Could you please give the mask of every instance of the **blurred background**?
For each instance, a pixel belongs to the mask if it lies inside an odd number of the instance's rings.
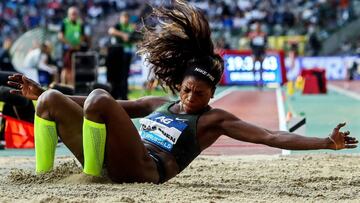
[[[213,39],[218,51],[231,50],[239,50],[244,51],[241,56],[246,62],[246,55],[251,55],[245,51],[250,49],[249,33],[255,30],[255,22],[260,22],[261,29],[267,36],[266,50],[271,50],[276,55],[281,53],[283,59],[276,58],[276,68],[288,70],[279,74],[286,74],[289,78],[276,79],[272,81],[283,83],[287,79],[293,80],[299,73],[302,68],[318,67],[328,69],[327,73],[330,79],[346,79],[350,68],[354,68],[354,62],[360,52],[360,33],[354,31],[360,29],[360,2],[355,0],[314,0],[310,1],[300,0],[264,0],[260,1],[252,0],[224,0],[190,0],[191,4],[201,9],[206,14],[213,32]],[[97,82],[104,84],[108,83],[106,75],[106,59],[113,35],[108,34],[108,29],[117,24],[121,12],[126,11],[129,16],[129,23],[133,24],[135,31],[141,31],[143,19],[151,10],[149,5],[154,6],[170,1],[152,0],[148,1],[138,0],[81,0],[76,1],[68,0],[2,0],[0,4],[0,34],[1,52],[0,70],[11,70],[11,64],[16,71],[25,73],[46,86],[56,79],[52,77],[48,78],[41,74],[37,76],[31,68],[26,68],[24,61],[30,51],[37,48],[46,41],[51,48],[51,57],[53,65],[57,67],[59,74],[64,66],[64,54],[63,43],[58,39],[58,34],[62,29],[62,23],[67,16],[69,7],[76,6],[79,12],[79,19],[82,23],[83,29],[83,34],[86,38],[81,53],[86,53],[76,57],[78,69],[88,60],[87,66],[94,66]],[[131,60],[129,83],[131,88],[142,85],[146,83],[148,71],[146,66],[136,54],[136,46],[134,41]],[[225,83],[234,84],[240,84],[245,81],[236,81],[240,67],[235,68],[230,67],[228,79]],[[228,55],[231,65],[235,59],[235,55]],[[88,92],[85,88],[80,88],[80,92]],[[57,82],[62,82],[60,76],[58,76]],[[92,80],[85,76],[83,80]],[[244,77],[247,81],[252,79]],[[329,56],[333,56],[327,60]]]

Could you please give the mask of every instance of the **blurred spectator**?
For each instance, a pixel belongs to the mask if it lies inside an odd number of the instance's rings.
[[[309,51],[310,56],[318,56],[319,53],[321,49],[322,45],[320,40],[317,34],[316,29],[314,26],[310,26],[309,29],[309,35],[308,39]]]
[[[91,6],[90,7],[88,10],[88,14],[91,18],[96,19],[98,19],[102,14],[103,16],[103,11],[102,7],[98,4],[95,4]]]
[[[194,5],[202,9],[207,16],[211,27],[215,36],[224,34],[233,38],[239,38],[241,34],[246,33],[249,25],[255,21],[262,19],[268,35],[311,35],[308,31],[308,26],[312,24],[316,25],[321,31],[320,35],[322,41],[333,32],[346,25],[357,18],[360,12],[360,3],[356,0],[313,0],[309,1],[299,0],[290,0],[286,1],[282,0],[188,0]],[[71,0],[43,0],[39,1],[33,0],[0,0],[0,43],[5,38],[11,35],[14,40],[19,34],[23,34],[27,30],[39,26],[49,26],[56,29],[59,28],[68,7],[76,5],[79,9],[80,15],[83,16],[83,21],[88,23],[97,28],[92,35],[95,42],[106,35],[106,23],[99,24],[99,20],[106,16],[113,15],[119,11],[126,11],[130,13],[132,22],[141,23],[141,15],[139,11],[144,8],[144,0],[83,0],[79,1]],[[170,2],[170,0],[148,0],[149,4],[155,6]],[[239,47],[233,43],[229,43],[232,39],[227,39],[227,41],[234,49]]]
[[[11,47],[12,43],[12,40],[10,38],[6,38],[3,43],[2,49],[0,49],[0,70],[3,71],[8,71],[15,72],[15,70],[13,66],[11,61],[11,57],[9,51]]]
[[[347,73],[348,79],[348,81],[350,81],[354,80],[356,75],[358,71],[358,65],[356,61],[354,61],[352,65],[348,70],[348,75]]]
[[[266,33],[262,31],[262,25],[260,21],[258,21],[254,23],[255,30],[249,33],[248,36],[251,50],[252,50],[253,63],[253,67],[254,81],[257,81],[257,83],[256,85],[260,87],[260,89],[263,85],[263,80],[262,76],[263,72],[263,61],[265,57],[266,48],[267,44],[267,35]],[[258,82],[256,76],[257,70],[259,73],[259,79]],[[258,66],[257,68],[257,64],[259,64]]]
[[[226,41],[224,37],[221,37],[217,39],[214,44],[215,50],[216,53],[220,53],[224,50],[226,49],[230,49],[230,46]]]
[[[287,58],[288,59],[290,64],[287,66],[291,69],[294,69],[295,67],[296,60],[298,56],[298,44],[295,42],[289,42],[289,47],[290,45]]]
[[[350,4],[349,0],[339,0],[338,12],[339,24],[340,25],[341,25],[348,21],[350,17],[350,10],[349,8]]]
[[[129,22],[129,14],[123,11],[119,17],[119,22],[108,30],[108,34],[112,36],[111,41],[111,45],[109,48],[107,62],[106,61],[107,69],[107,77],[108,81],[112,86],[111,95],[116,99],[118,98],[123,100],[127,100],[128,88],[128,80],[132,56],[134,52],[134,46],[130,39],[134,32],[135,26]]]
[[[64,64],[61,75],[61,82],[65,84],[74,85],[74,77],[72,67],[72,55],[80,50],[81,46],[85,39],[84,32],[84,26],[79,16],[79,10],[75,7],[69,7],[67,18],[64,19],[61,26],[61,30],[58,36],[59,40],[63,43],[63,60]]]
[[[44,42],[40,47],[32,50],[27,54],[24,60],[24,65],[23,65],[25,69],[34,69],[38,71],[38,75],[39,81],[41,85],[48,85],[52,82],[58,82],[58,69],[55,65],[55,63],[51,56],[52,48],[50,42]]]

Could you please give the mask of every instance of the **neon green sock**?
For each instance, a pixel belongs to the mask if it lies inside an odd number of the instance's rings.
[[[36,112],[35,114],[34,126],[35,142],[36,165],[36,173],[44,173],[49,171],[52,170],[54,164],[55,150],[57,143],[58,140],[56,128],[56,123],[52,121],[46,120],[36,115]]]
[[[83,139],[84,161],[84,168],[83,172],[90,175],[96,176],[100,176],[103,167],[104,155],[105,151],[106,133],[106,128],[105,124],[101,123],[97,123],[89,120],[84,117],[83,128]]]

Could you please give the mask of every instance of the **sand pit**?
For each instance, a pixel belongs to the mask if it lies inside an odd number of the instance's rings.
[[[81,170],[71,157],[56,158],[56,169],[51,173],[40,176],[34,176],[34,157],[0,157],[0,202],[255,202],[336,202],[340,201],[353,202],[360,202],[360,156],[352,155],[301,155],[285,157],[279,156],[223,156],[217,157],[201,156],[177,177],[162,185],[146,184],[114,184],[105,178],[94,179],[81,174]]]

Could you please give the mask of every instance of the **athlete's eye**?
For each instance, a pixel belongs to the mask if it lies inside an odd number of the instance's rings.
[[[182,90],[186,93],[189,93],[190,91],[190,89],[189,88],[185,88]]]

